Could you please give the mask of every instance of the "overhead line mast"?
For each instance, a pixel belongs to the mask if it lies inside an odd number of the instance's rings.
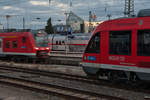
[[[134,0],[125,0],[125,3],[124,14],[126,17],[130,17],[134,16]]]

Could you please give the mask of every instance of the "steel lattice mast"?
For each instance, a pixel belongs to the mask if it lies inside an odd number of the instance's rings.
[[[124,11],[124,15],[129,17],[134,16],[134,0],[125,0],[125,6]]]

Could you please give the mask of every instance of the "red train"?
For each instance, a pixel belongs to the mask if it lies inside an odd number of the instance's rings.
[[[1,57],[5,57],[13,59],[21,59],[25,58],[23,59],[34,58],[42,58],[48,56],[48,54],[50,51],[50,49],[48,45],[48,41],[47,34],[43,32],[39,31],[24,31],[18,30],[20,31],[10,32],[0,32],[0,55]]]
[[[150,9],[146,10],[141,10],[138,15],[137,17],[131,18],[123,18],[106,21],[101,24],[95,29],[86,49],[83,56],[83,64],[82,62],[83,69],[88,75],[95,76],[99,78],[104,78],[110,80],[126,79],[132,81],[144,80],[149,81],[150,79]]]

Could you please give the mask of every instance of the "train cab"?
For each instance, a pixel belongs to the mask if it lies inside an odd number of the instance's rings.
[[[34,38],[34,43],[35,41],[34,47],[36,51],[36,56],[39,57],[43,57],[46,56],[44,57],[48,56],[49,51],[50,53],[50,48],[48,42],[48,37],[47,33],[46,33],[43,31],[32,31],[32,34]]]
[[[107,21],[106,21],[101,24],[95,29],[86,49],[83,55],[83,60],[82,65],[84,72],[88,75],[97,76],[95,77],[101,78],[105,78],[110,80],[115,79],[125,79],[133,81],[143,80],[148,81],[150,81],[150,9],[146,10],[141,10],[138,15],[137,17],[129,18],[120,18]]]

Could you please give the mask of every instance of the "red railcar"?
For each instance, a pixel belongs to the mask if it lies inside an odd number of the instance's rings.
[[[17,32],[0,32],[0,54],[1,58],[3,56],[8,57],[13,59],[30,58],[42,58],[48,56],[49,51],[50,53],[50,47],[49,49],[47,37],[45,33],[38,31],[17,31],[19,32],[15,31]]]
[[[123,18],[106,21],[101,24],[95,29],[87,47],[83,56],[83,64],[82,62],[83,69],[88,75],[92,75],[96,76],[100,78],[115,79],[126,79],[134,81],[141,79],[142,80],[150,80],[150,15],[150,10],[146,10],[146,15],[143,11],[139,13],[144,15],[139,15],[139,17],[131,18]]]

